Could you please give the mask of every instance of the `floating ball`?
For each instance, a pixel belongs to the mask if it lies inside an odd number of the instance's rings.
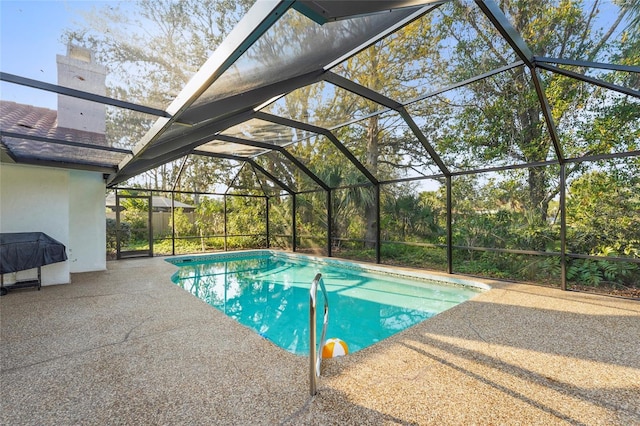
[[[329,338],[326,342],[322,350],[322,358],[329,358],[341,356],[348,354],[348,347],[345,342],[338,338]]]

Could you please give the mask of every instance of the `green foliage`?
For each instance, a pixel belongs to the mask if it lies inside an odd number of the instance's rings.
[[[257,234],[266,235],[266,206],[265,199],[261,197],[228,197],[227,206],[227,217],[228,221],[227,230],[228,234],[232,235],[236,234]]]
[[[326,211],[327,207],[325,194],[317,191],[316,193],[302,194],[297,197],[297,211],[296,211],[298,243],[301,248],[319,249],[326,246],[327,236],[327,216]],[[334,236],[336,235],[334,227]]]
[[[589,260],[580,259],[570,262],[567,271],[567,279],[571,282],[584,285],[598,286],[602,284],[614,287],[620,286],[635,287],[637,288],[640,283],[640,269],[636,264],[619,261],[614,262],[598,260]]]
[[[544,284],[558,285],[560,278],[560,265],[559,258],[522,254],[495,252],[483,251],[475,253],[469,250],[454,250],[454,269],[459,272],[485,276],[493,278],[532,282]]]
[[[183,208],[175,208],[170,221],[170,226],[172,226],[176,236],[181,237],[194,235],[196,229],[195,225],[191,220],[187,214],[185,213]]]
[[[636,99],[556,73],[520,66],[407,105],[409,112],[451,172],[548,161],[557,157],[533,80],[537,80],[548,101],[565,158],[636,151],[640,137],[640,109]],[[233,191],[261,197],[228,197],[228,234],[228,248],[264,247],[267,229],[264,195],[270,196],[269,233],[283,240],[297,227],[300,248],[323,249],[329,236],[340,256],[376,260],[371,244],[377,232],[376,192],[365,175],[326,138],[297,128],[295,140],[285,148],[332,189],[330,224],[325,191],[298,193],[294,226],[290,198],[278,199],[279,189],[247,165],[233,173],[219,160],[189,156],[177,187],[193,192],[207,191],[216,183],[233,184]],[[404,101],[512,63],[519,58],[473,2],[448,2],[389,37],[379,41],[332,70],[392,99]],[[110,34],[96,35],[92,27],[69,35],[97,48],[99,58],[119,73],[132,60],[146,77],[139,85],[123,74],[111,92],[131,101],[164,103],[166,94],[176,92],[211,52],[249,3],[188,1],[182,2],[146,1],[135,4],[147,19],[162,25],[119,44],[120,24],[133,24],[132,18],[109,9],[93,16],[94,28],[114,23]],[[559,253],[559,166],[542,166],[453,178],[453,245]],[[328,128],[368,171],[380,181],[440,172],[422,145],[395,111],[373,116],[382,106],[322,81],[296,90],[269,107],[269,112]],[[507,0],[499,4],[536,56],[571,58],[638,66],[640,58],[637,2],[614,2],[620,18],[603,16],[605,12],[579,1],[528,2]],[[614,162],[568,163],[567,240],[569,253],[638,258],[640,239],[640,187],[638,158]],[[383,241],[446,244],[446,190],[419,193],[412,185],[382,185],[380,222]],[[557,283],[561,272],[560,257],[456,249],[454,262],[456,271],[501,278]],[[181,210],[176,212],[174,227],[179,236],[198,236],[177,241],[181,251],[220,249],[221,239],[209,238],[224,231],[223,202],[205,198],[198,203],[193,224]],[[640,280],[639,268],[630,262],[572,259],[566,264],[569,281],[583,285],[636,285]],[[446,262],[443,249],[388,243],[381,247],[383,262],[441,269]],[[297,33],[307,19],[294,14],[286,33],[274,32],[258,42],[254,60],[268,66],[281,58],[276,53],[303,48]],[[298,192],[319,187],[279,152],[256,156],[256,163]],[[563,68],[631,88],[638,88],[638,76],[628,72],[601,72],[568,65]],[[141,134],[131,135],[136,117],[120,112],[109,116],[109,132],[121,130],[120,144],[127,146]],[[131,223],[132,239],[142,238],[146,209],[138,200],[128,199],[124,218]],[[152,184],[164,187],[176,178],[176,167],[169,166],[155,174]],[[367,117],[338,128],[334,126],[357,117]]]
[[[638,213],[640,209],[640,175],[627,176],[614,170],[610,173],[599,171],[588,172],[571,183],[567,205],[567,221],[569,225],[568,239],[571,251],[578,253],[596,254],[613,250],[622,254],[637,257],[640,246],[640,217]]]
[[[292,207],[291,198],[287,196],[288,197],[274,197],[269,200],[269,221],[269,242],[272,247],[289,249],[292,245],[293,226],[292,228]]]
[[[222,200],[206,197],[199,199],[194,215],[195,217],[193,224],[190,221],[189,235],[198,235],[200,238],[200,250],[204,252],[213,247],[210,244],[211,236],[224,234],[224,201]]]
[[[106,221],[106,243],[107,253],[115,252],[117,248],[117,241],[116,220],[107,218]]]
[[[403,241],[437,242],[438,238],[444,235],[445,231],[440,219],[443,215],[442,206],[434,205],[427,193],[416,194],[410,187],[399,187],[397,193],[393,191],[385,191],[382,204],[382,239],[396,239]]]
[[[571,259],[567,268],[567,277],[568,281],[577,284],[597,287],[603,284],[612,285],[613,287],[622,286],[637,286],[640,275],[640,269],[637,265],[630,263],[601,260],[581,259]]]
[[[381,246],[381,255],[383,263],[412,267],[425,268],[439,270],[446,270],[447,264],[446,249],[437,247],[425,247],[400,244],[386,243]]]
[[[120,207],[126,211],[149,212],[149,207],[148,200],[145,198],[137,198],[136,199],[137,195],[135,191],[124,190],[119,193],[120,197],[119,201]]]
[[[116,220],[108,218],[106,220],[106,243],[107,253],[111,254],[116,252],[117,248],[117,233]],[[125,222],[120,222],[120,233],[121,243],[124,247],[128,244],[131,238],[131,228],[129,223]]]
[[[120,212],[121,220],[121,224],[126,221],[129,225],[131,234],[131,239],[135,241],[148,241],[149,233],[148,222],[149,218],[148,211],[128,210]]]
[[[175,255],[184,254],[196,253],[201,251],[201,245],[199,240],[195,239],[175,239]],[[174,246],[171,239],[155,239],[153,248],[154,252],[154,255],[172,255],[172,251]],[[206,251],[223,250],[223,243],[217,244],[214,240],[211,243],[206,245],[207,249]]]

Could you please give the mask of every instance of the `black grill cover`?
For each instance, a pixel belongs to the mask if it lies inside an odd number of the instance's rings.
[[[7,273],[30,269],[49,264],[65,261],[67,257],[64,245],[56,240],[41,232],[26,232],[22,233],[0,233],[0,273]]]

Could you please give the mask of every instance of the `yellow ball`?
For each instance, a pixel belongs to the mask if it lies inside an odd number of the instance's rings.
[[[329,338],[326,342],[322,350],[322,358],[329,358],[341,356],[348,354],[348,347],[345,342],[338,338]]]

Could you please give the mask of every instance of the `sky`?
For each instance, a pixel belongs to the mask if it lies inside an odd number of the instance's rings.
[[[73,27],[75,23],[83,22],[80,12],[102,7],[108,2],[83,0],[15,1],[0,0],[0,71],[55,84],[57,83],[56,54],[66,55],[66,45],[61,41],[64,30]],[[13,84],[2,82],[0,87],[1,97],[4,100],[35,105],[52,109],[56,109],[57,98],[55,94],[22,87]]]
[[[57,84],[56,54],[66,54],[66,45],[61,41],[64,30],[75,27],[84,21],[81,13],[95,8],[100,9],[109,4],[127,2],[122,0],[105,1],[101,0],[0,0],[0,71],[50,83]],[[7,83],[0,82],[1,99],[55,109],[56,105],[56,95]],[[610,0],[604,0],[601,5],[601,14],[609,19],[613,20],[615,7]],[[584,0],[588,7],[595,0]]]
[[[95,8],[100,9],[109,4],[123,1],[61,0],[0,0],[0,71],[54,84],[57,82],[56,54],[66,55],[66,46],[61,39],[64,30],[76,27],[84,21],[81,13]],[[54,109],[57,109],[57,94],[23,87],[0,81],[0,97],[4,100]],[[605,22],[612,20],[615,16],[616,6],[609,0],[602,2],[602,17],[606,17]],[[584,0],[587,5],[592,4],[593,0]]]

